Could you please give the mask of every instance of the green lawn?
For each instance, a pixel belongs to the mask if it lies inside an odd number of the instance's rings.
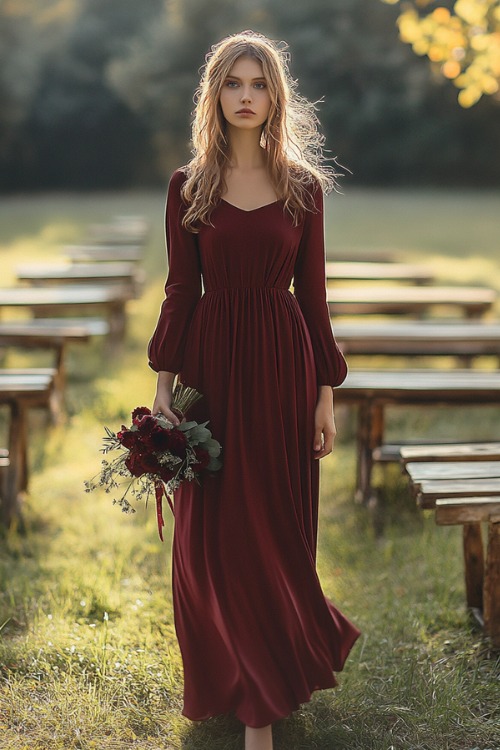
[[[4,198],[0,207],[0,247],[4,285],[13,282],[15,265],[25,260],[58,257],[61,243],[77,241],[88,222],[105,220],[113,213],[142,213],[152,221],[145,262],[150,281],[141,299],[131,302],[127,346],[111,359],[101,342],[70,348],[66,423],[49,427],[42,412],[30,415],[31,490],[24,507],[29,530],[24,537],[13,531],[0,542],[0,750],[138,749],[233,750],[243,747],[242,725],[226,716],[196,725],[182,718],[182,669],[173,626],[170,584],[171,520],[168,509],[165,544],[158,541],[153,508],[128,516],[121,514],[105,493],[84,494],[83,481],[99,471],[103,426],[119,427],[136,404],[151,405],[156,375],[147,367],[146,343],[156,321],[165,281],[162,192],[119,194],[17,196]],[[363,631],[334,690],[317,692],[310,703],[275,727],[275,750],[500,750],[500,660],[465,611],[460,527],[436,527],[432,513],[417,511],[396,466],[388,474],[384,498],[385,526],[383,536],[377,538],[367,512],[353,503],[354,455],[354,415],[339,409],[339,436],[334,453],[321,460],[321,508],[318,567],[325,592]],[[345,190],[343,196],[328,198],[328,249],[332,259],[336,248],[394,247],[403,259],[424,259],[433,264],[443,282],[470,280],[500,289],[498,193]],[[498,437],[500,409],[394,411],[389,422],[389,437]],[[42,355],[9,354],[5,365],[46,361]]]

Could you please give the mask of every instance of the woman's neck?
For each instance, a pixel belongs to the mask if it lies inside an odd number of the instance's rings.
[[[230,159],[229,168],[242,172],[265,168],[266,164],[266,152],[259,144],[260,134],[257,139],[255,131],[244,131],[230,127],[228,131],[230,150]]]

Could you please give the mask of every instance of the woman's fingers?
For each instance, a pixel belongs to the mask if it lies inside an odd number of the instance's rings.
[[[319,459],[327,455],[333,451],[335,433],[321,428],[316,428],[313,447],[315,459]]]
[[[163,414],[171,423],[177,426],[181,423],[178,418],[175,414],[170,408],[170,404],[166,402],[160,398],[155,398],[153,405],[151,410],[153,415]]]

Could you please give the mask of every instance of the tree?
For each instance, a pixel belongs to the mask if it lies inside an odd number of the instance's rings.
[[[397,20],[401,40],[411,45],[416,55],[427,55],[434,70],[453,82],[459,89],[458,102],[464,109],[475,105],[483,95],[491,95],[496,101],[500,101],[500,0],[459,0],[449,3],[440,2],[433,10],[429,7],[437,4],[432,0],[406,0],[402,5],[403,9]],[[401,0],[382,0],[388,4],[397,5]]]

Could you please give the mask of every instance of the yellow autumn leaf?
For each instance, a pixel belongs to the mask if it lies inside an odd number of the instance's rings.
[[[415,53],[420,56],[427,54],[429,47],[428,42],[424,39],[420,39],[413,43],[412,47]]]
[[[478,87],[474,86],[469,87],[459,92],[458,96],[458,100],[461,106],[465,108],[469,108],[479,101],[482,95],[482,91]]]
[[[402,40],[410,43],[417,39],[420,35],[420,32],[417,14],[413,11],[407,11],[400,16],[397,23]]]
[[[441,7],[437,7],[430,16],[438,23],[445,24],[449,22],[451,16],[450,12],[447,8]]]
[[[491,95],[495,93],[499,90],[499,83],[497,79],[490,75],[485,75],[481,81],[483,92],[486,94]]]
[[[452,60],[448,60],[448,61],[444,63],[441,69],[442,73],[446,78],[453,79],[457,77],[461,73],[461,68],[460,64],[456,61]]]
[[[475,34],[470,40],[470,44],[471,48],[477,51],[482,51],[488,48],[489,44],[490,44],[489,35],[485,34]]]
[[[446,50],[442,47],[437,45],[431,45],[430,50],[429,48],[428,55],[429,59],[433,62],[440,62],[446,60],[447,56]]]
[[[457,0],[454,7],[454,12],[472,26],[481,26],[485,25],[485,21],[488,9],[488,4],[481,1],[473,0]]]

